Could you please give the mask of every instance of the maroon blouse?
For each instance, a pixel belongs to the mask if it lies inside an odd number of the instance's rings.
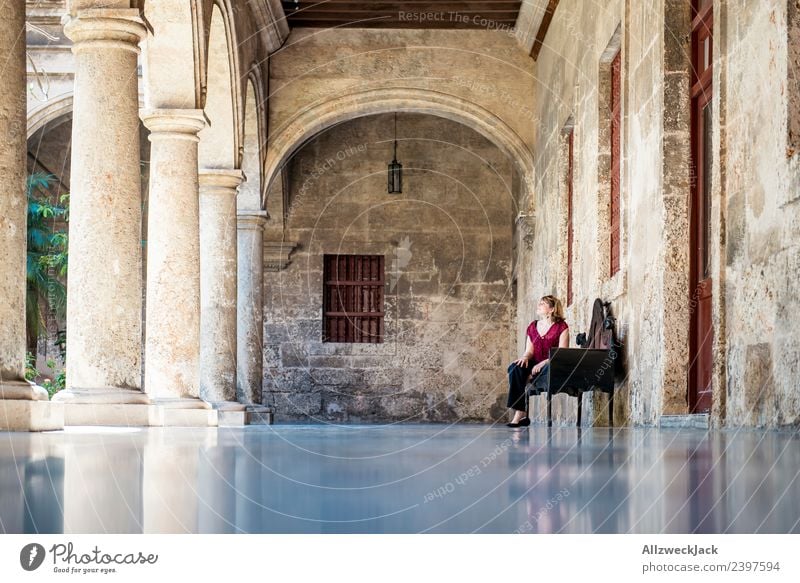
[[[532,321],[527,328],[527,335],[531,340],[533,347],[533,360],[535,364],[549,358],[550,349],[558,346],[561,333],[569,327],[565,321],[553,323],[543,337],[539,335],[536,325],[538,321]]]

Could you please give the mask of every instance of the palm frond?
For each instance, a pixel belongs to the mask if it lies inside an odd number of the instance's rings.
[[[56,179],[53,175],[37,172],[28,176],[27,190],[28,198],[26,278],[27,282],[26,312],[27,318],[27,331],[29,344],[34,344],[40,334],[46,333],[46,328],[44,314],[50,310],[55,311],[56,315],[63,318],[66,311],[66,289],[63,280],[67,273],[68,239],[66,231],[62,229],[56,219],[68,220],[69,194],[62,194],[59,198],[59,204],[51,203],[51,188]]]

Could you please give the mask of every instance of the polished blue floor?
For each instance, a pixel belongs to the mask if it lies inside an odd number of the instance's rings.
[[[644,428],[624,429],[529,428],[512,430],[502,425],[279,425],[229,429],[151,428],[147,429],[75,428],[44,434],[0,434],[0,532],[136,533],[193,532],[216,533],[596,533],[800,533],[800,437],[793,432],[713,431]]]

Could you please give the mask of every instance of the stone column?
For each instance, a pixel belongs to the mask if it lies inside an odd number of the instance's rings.
[[[141,198],[137,60],[140,41],[146,33],[137,9],[87,9],[65,18],[64,33],[72,40],[75,63],[75,93],[73,103],[67,311],[67,389],[55,397],[66,405],[66,424],[109,424],[148,425],[148,398],[141,390]],[[120,409],[120,404],[141,406]]]
[[[202,169],[200,173],[200,290],[201,305],[200,328],[200,397],[222,411],[242,411],[240,422],[244,422],[244,406],[236,403],[237,311],[237,228],[236,195],[243,178],[242,170],[218,169]]]
[[[200,311],[200,259],[198,173],[198,133],[205,124],[202,110],[168,109],[154,109],[143,113],[142,119],[150,131],[151,151],[148,219],[145,363],[145,388],[149,396],[163,408],[165,425],[214,425],[217,419],[208,405],[199,399]]]
[[[34,430],[57,429],[63,427],[63,410],[61,406],[51,407],[45,390],[29,383],[24,379],[26,347],[25,307],[26,303],[26,233],[27,211],[26,188],[26,129],[25,2],[20,0],[4,5],[0,19],[0,54],[3,62],[0,66],[0,132],[3,142],[0,152],[0,430]]]
[[[253,404],[262,402],[263,323],[263,229],[268,215],[265,211],[253,210],[238,212],[238,280],[237,303],[237,400],[242,403]]]

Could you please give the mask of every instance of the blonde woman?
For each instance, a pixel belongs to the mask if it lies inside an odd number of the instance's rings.
[[[525,416],[525,388],[532,375],[547,374],[550,349],[556,347],[567,348],[569,344],[569,330],[564,318],[563,308],[559,299],[551,295],[546,295],[539,300],[537,307],[537,319],[530,323],[527,329],[526,350],[522,357],[510,364],[508,368],[509,390],[507,405],[515,412],[508,427],[530,426],[530,419]]]

